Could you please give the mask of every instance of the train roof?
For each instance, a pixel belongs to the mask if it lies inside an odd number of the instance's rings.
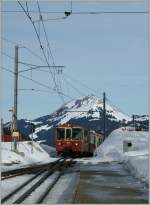
[[[82,126],[74,124],[61,124],[56,127],[58,128],[68,128],[66,127],[73,128],[84,128]]]
[[[97,133],[98,134],[103,135],[103,133],[99,131],[93,130],[89,128],[86,128],[82,126],[75,124],[61,124],[56,127],[57,128],[69,128],[67,127],[72,128],[83,128],[90,131],[91,132]]]

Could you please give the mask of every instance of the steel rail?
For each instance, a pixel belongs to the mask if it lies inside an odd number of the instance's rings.
[[[54,180],[46,189],[43,193],[37,200],[35,203],[37,204],[41,204],[44,200],[48,194],[57,182],[62,175],[63,175],[63,171],[61,172],[60,172],[56,178]],[[68,161],[67,162],[67,158],[64,165],[67,167],[72,165],[71,164],[74,162],[73,159],[71,159]]]
[[[48,163],[48,165],[43,167],[39,167],[41,168],[37,174],[29,179],[14,190],[10,193],[8,194],[3,198],[2,197],[1,203],[3,203],[9,199],[15,194],[19,191],[20,191],[20,189],[24,188],[24,187],[36,178],[41,174],[46,171],[48,171],[46,170],[52,167],[50,166],[54,166],[57,165],[57,161],[58,162],[63,159],[60,159],[56,161],[51,163]]]
[[[38,199],[35,203],[36,204],[41,204],[44,200],[45,198],[54,186],[57,182],[63,173],[64,172],[60,172],[58,176],[56,177],[52,183],[51,185],[50,183],[50,187],[49,185],[43,193]]]
[[[2,180],[3,180],[13,177],[25,174],[32,173],[34,171],[40,171],[38,170],[43,169],[47,167],[52,166],[57,163],[60,159],[56,160],[56,161],[44,164],[31,166],[26,167],[12,170],[5,171],[1,173]]]
[[[60,160],[59,164],[54,165],[54,167],[52,167],[52,169],[48,171],[47,172],[41,179],[40,177],[40,180],[36,182],[33,186],[21,195],[18,199],[13,202],[13,204],[19,204],[23,202],[29,195],[43,183],[49,176],[53,174],[56,169],[57,171],[57,167],[58,169],[62,163],[63,164],[65,160],[61,161]]]
[[[22,184],[10,193],[5,196],[5,197],[1,199],[1,203],[3,203],[9,199],[10,197],[11,199],[11,195],[12,196],[17,193],[17,192],[28,184],[36,178],[41,174],[42,174],[44,170],[40,171],[35,175]]]
[[[38,170],[38,173],[26,181],[18,187],[12,191],[12,192],[8,194],[3,198],[2,197],[1,203],[4,203],[6,200],[6,202],[13,196],[27,185],[39,176],[44,173],[44,176],[43,176],[37,181],[26,191],[16,200],[11,204],[19,204],[23,201],[36,189],[51,175],[56,171],[61,171],[51,184],[47,188],[43,193],[38,199],[37,202],[41,203],[47,195],[49,192],[57,182],[63,173],[63,169],[68,167],[69,165],[70,167],[73,162],[73,160],[71,159],[66,159],[60,158],[60,159],[52,163],[48,164],[48,166],[44,166],[42,170],[42,167],[41,170]]]

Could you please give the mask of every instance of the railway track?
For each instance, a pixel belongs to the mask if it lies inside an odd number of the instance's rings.
[[[1,180],[9,179],[10,178],[23,175],[26,174],[35,173],[46,168],[50,168],[51,167],[61,159],[59,159],[53,162],[47,163],[46,164],[34,165],[26,167],[16,169],[12,170],[5,171],[1,172]]]
[[[46,181],[51,180],[51,183],[48,183],[45,189],[41,188],[42,192],[40,190],[40,196],[39,194],[35,196],[36,200],[32,202],[35,204],[41,204],[44,199],[53,187],[57,182],[63,173],[63,170],[69,166],[73,163],[72,159],[68,160],[64,159],[59,159],[59,161],[58,161],[50,167],[46,167],[41,170],[40,170],[33,176],[29,179],[27,180],[11,192],[1,199],[1,203],[14,204],[19,204],[23,202],[26,202],[26,200],[34,195],[34,191],[35,191],[41,187]],[[51,177],[54,176],[55,174],[55,177]]]

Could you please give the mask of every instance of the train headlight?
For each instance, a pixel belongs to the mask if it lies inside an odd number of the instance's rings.
[[[75,142],[75,146],[78,146],[80,144],[76,143]]]

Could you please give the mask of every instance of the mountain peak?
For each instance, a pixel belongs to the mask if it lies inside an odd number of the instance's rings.
[[[95,95],[91,94],[91,95],[79,97],[79,98],[72,100],[62,106],[57,110],[51,114],[49,115],[43,116],[32,121],[36,126],[36,129],[34,134],[34,138],[36,138],[39,140],[44,140],[44,138],[47,142],[46,143],[53,146],[55,143],[55,130],[58,125],[67,123],[72,124],[77,124],[82,126],[85,127],[96,130],[103,130],[103,101]],[[109,133],[113,130],[117,128],[121,125],[120,123],[124,118],[127,122],[131,120],[131,118],[121,112],[117,110],[113,107],[106,103],[106,115],[107,133]],[[26,132],[29,127],[30,123],[26,120],[23,124],[20,120],[20,128]]]
[[[103,107],[103,103],[101,99],[100,99],[96,96],[92,94],[91,95],[80,97],[76,99],[70,101],[63,106],[62,106],[54,113],[53,114],[53,118],[51,114],[49,117],[49,121],[51,121],[54,117],[59,120],[59,124],[67,123],[69,120],[73,119],[82,118],[80,117],[88,118],[99,119],[101,114],[102,117]],[[117,110],[108,104],[106,104],[106,114],[109,119],[116,121],[122,121],[124,118],[126,121],[130,121],[131,119],[131,118]]]

